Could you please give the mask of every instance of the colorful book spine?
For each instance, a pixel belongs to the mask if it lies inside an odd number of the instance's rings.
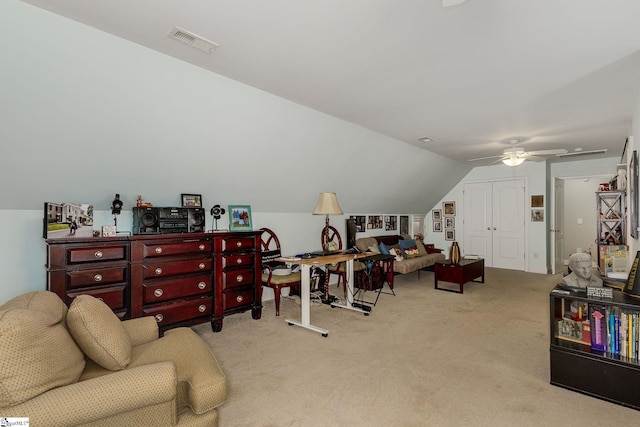
[[[601,351],[607,351],[607,342],[608,338],[607,329],[607,324],[608,320],[605,306],[602,306],[593,304],[589,306],[589,311],[591,339],[591,346],[594,350]]]

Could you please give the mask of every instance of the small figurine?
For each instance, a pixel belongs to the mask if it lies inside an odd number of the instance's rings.
[[[591,255],[587,253],[575,253],[570,256],[569,261],[569,268],[571,269],[572,273],[564,277],[561,281],[561,283],[567,286],[580,288],[593,287],[602,287],[603,281],[593,269]]]

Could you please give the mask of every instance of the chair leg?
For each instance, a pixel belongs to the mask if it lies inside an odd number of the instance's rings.
[[[276,312],[276,316],[279,316],[279,312],[281,295],[280,296],[281,291],[280,286],[275,285],[273,289],[274,289],[274,295]]]

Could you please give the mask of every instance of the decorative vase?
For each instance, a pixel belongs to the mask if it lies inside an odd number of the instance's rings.
[[[450,262],[453,264],[458,264],[460,260],[460,249],[458,243],[454,241],[451,246],[449,256]]]

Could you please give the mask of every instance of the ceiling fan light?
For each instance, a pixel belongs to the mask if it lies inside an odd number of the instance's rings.
[[[524,162],[525,158],[521,157],[511,156],[507,158],[502,159],[502,162],[506,165],[512,167],[518,166]]]

